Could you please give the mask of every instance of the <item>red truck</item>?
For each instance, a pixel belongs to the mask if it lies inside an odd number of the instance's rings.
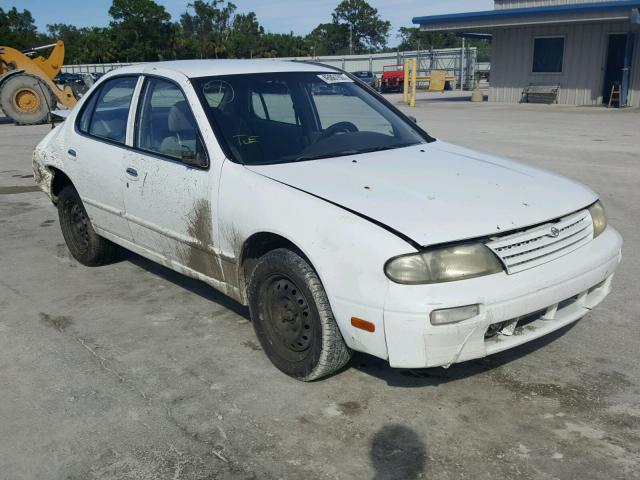
[[[399,92],[403,90],[404,76],[404,65],[389,65],[383,67],[383,72],[380,84],[380,91],[383,93],[396,91]]]

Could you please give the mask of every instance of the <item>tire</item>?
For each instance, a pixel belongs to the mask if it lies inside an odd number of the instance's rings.
[[[117,257],[117,248],[115,244],[99,236],[94,230],[88,215],[76,190],[68,184],[62,190],[58,196],[57,206],[62,233],[69,251],[76,260],[86,266],[100,266],[111,262]]]
[[[16,74],[11,76],[3,82],[0,88],[0,105],[5,114],[17,124],[28,125],[46,123],[50,118],[50,109],[56,108],[56,103],[53,94],[45,83],[36,77],[28,74]]]
[[[268,357],[275,366],[287,375],[302,381],[312,381],[331,374],[347,364],[351,357],[352,353],[345,343],[336,323],[323,287],[317,275],[309,263],[298,254],[290,250],[281,248],[269,252],[259,259],[251,275],[248,289],[249,305],[253,326],[259,341]]]

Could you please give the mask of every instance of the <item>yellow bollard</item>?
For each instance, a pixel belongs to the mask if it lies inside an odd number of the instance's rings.
[[[417,60],[415,57],[412,61],[411,84],[411,101],[410,105],[411,107],[415,107],[416,98],[417,78]]]
[[[405,59],[404,65],[403,86],[404,99],[404,103],[407,104],[409,103],[409,97],[408,99],[409,91],[409,61]]]

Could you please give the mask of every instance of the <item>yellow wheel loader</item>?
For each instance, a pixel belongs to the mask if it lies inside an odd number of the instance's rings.
[[[70,86],[59,87],[53,80],[59,73],[64,61],[64,44],[61,40],[53,44],[20,51],[10,47],[0,46],[0,106],[6,115],[17,124],[37,124],[49,121],[51,110],[57,109],[59,104],[64,108],[72,108],[78,100]],[[48,49],[52,49],[48,57],[41,56],[36,52]]]

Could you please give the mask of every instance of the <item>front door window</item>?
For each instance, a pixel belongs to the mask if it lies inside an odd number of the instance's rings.
[[[154,153],[193,165],[206,166],[206,156],[204,147],[198,132],[196,121],[185,97],[180,88],[171,82],[153,78],[149,78],[146,82],[141,101],[142,102],[137,123],[136,147],[148,152]]]

